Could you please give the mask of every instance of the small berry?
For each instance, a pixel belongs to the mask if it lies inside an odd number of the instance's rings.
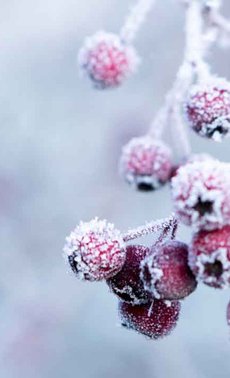
[[[153,139],[149,136],[145,136],[143,137],[133,138],[123,149],[120,164],[120,170],[126,181],[134,186],[138,189],[144,191],[150,191],[158,188],[167,182],[170,178],[172,167],[172,160],[171,151],[168,146],[163,143],[162,141]]]
[[[228,165],[214,160],[209,160],[201,162],[195,162],[191,164],[187,164],[181,167],[171,181],[172,195],[175,211],[180,221],[187,225],[191,225],[198,229],[205,229],[210,230],[220,228],[224,225],[230,223],[230,171]]]
[[[70,236],[66,238],[66,244],[64,248],[64,253],[73,271],[76,275],[79,278],[90,281],[96,281],[109,278],[117,274],[121,269],[125,261],[126,256],[125,247],[121,232],[114,228],[114,225],[104,220],[99,220],[96,218],[88,222],[81,222],[70,235]]]
[[[132,73],[134,72],[138,64],[139,60],[133,47],[125,44],[121,41],[119,36],[111,33],[99,32],[91,37],[87,38],[84,45],[79,52],[78,60],[81,68],[89,77],[93,82],[95,87],[100,89],[117,87],[122,84],[125,79]]]
[[[185,104],[185,112],[191,128],[203,137],[210,138],[216,141],[220,141],[229,134],[230,130],[230,84],[223,79],[216,79],[204,84],[194,85],[191,90],[188,98]]]
[[[188,265],[188,246],[182,242],[174,241],[170,241],[162,245],[154,247],[150,254],[143,261],[141,265],[141,277],[144,283],[145,289],[152,294],[153,297],[170,300],[175,299],[183,299],[194,291],[197,285],[196,280]]]
[[[140,278],[140,263],[146,256],[149,252],[149,248],[139,245],[131,245],[126,247],[126,260],[121,271],[115,276],[108,280],[107,282],[111,290],[122,300],[129,303],[136,304],[140,304],[148,302],[150,296],[148,294],[144,289],[143,281]]]
[[[230,288],[230,224],[221,229],[212,231],[201,231],[194,235],[192,243],[189,252],[189,264],[197,279],[212,287],[219,288]]]
[[[169,335],[176,325],[177,321],[179,317],[180,309],[180,302],[176,301],[167,301],[159,300],[155,299],[152,303],[141,305],[136,305],[134,306],[125,302],[119,302],[119,312],[121,321],[121,325],[127,328],[138,332],[152,339],[158,339],[163,337]]]
[[[227,307],[227,323],[230,327],[230,301]]]

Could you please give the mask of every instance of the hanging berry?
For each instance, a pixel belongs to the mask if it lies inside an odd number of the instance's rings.
[[[159,300],[155,299],[154,301],[144,305],[139,305],[134,306],[125,302],[119,302],[119,313],[121,321],[121,325],[127,328],[135,331],[148,337],[152,339],[158,339],[166,336],[170,334],[175,327],[179,317],[180,309],[180,302],[176,301],[167,301]]]
[[[127,145],[123,147],[122,155],[120,161],[120,170],[121,174],[128,183],[132,185],[137,189],[143,191],[149,191],[157,189],[163,185],[169,180],[172,168],[172,156],[170,148],[166,144],[159,140],[154,139],[147,135],[146,136],[132,139]]]
[[[205,229],[210,230],[220,228],[224,225],[230,223],[230,166],[218,161],[207,160],[202,162],[195,162],[192,164],[187,164],[178,169],[177,173],[172,179],[172,183],[171,187],[172,191],[172,197],[175,211],[180,221],[187,225],[191,225],[196,229]]]
[[[189,264],[197,279],[212,287],[219,288],[230,288],[230,224],[221,229],[212,231],[201,231],[194,235],[192,243],[189,252]]]
[[[189,95],[184,105],[186,115],[192,129],[201,136],[211,139],[215,141],[220,141],[230,133],[230,83],[223,79],[215,78],[205,83],[201,83],[192,87],[189,93]]]

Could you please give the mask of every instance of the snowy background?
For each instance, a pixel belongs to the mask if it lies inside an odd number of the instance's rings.
[[[165,93],[172,83],[182,56],[184,11],[175,0],[160,0],[138,35],[136,46],[143,59],[139,72],[120,89],[107,92],[99,92],[92,89],[88,81],[79,79],[76,64],[76,55],[84,37],[104,28],[109,31],[118,31],[133,0],[0,0],[0,220],[1,253],[0,258],[0,333],[1,337],[0,352],[1,377],[8,378],[124,378],[179,378],[230,378],[230,334],[225,321],[226,306],[230,297],[229,293],[216,291],[203,286],[183,303],[181,320],[172,336],[159,342],[152,342],[132,332],[120,329],[117,325],[117,302],[104,284],[83,284],[67,274],[62,258],[63,239],[80,219],[87,220],[96,215],[112,220],[122,231],[148,220],[169,215],[171,208],[168,187],[156,193],[136,193],[124,184],[117,175],[117,162],[121,147],[131,136],[140,135],[146,130],[153,115],[162,103]],[[223,160],[229,160],[229,140],[220,145],[205,141],[191,134],[194,151],[208,151]],[[216,50],[211,55],[213,70],[230,79],[230,51]],[[181,239],[189,241],[190,235],[187,229],[180,229]],[[225,11],[230,15],[230,5]]]

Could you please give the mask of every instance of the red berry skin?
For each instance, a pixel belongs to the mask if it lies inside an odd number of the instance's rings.
[[[230,86],[228,82],[222,79],[218,78],[207,83],[203,83],[193,86],[186,102],[185,103],[185,113],[192,129],[201,136],[217,141],[221,141],[230,131]]]
[[[180,302],[176,301],[172,301],[172,302],[160,300],[155,299],[152,303],[142,305],[134,306],[125,302],[119,302],[119,313],[121,321],[121,325],[127,328],[135,331],[146,336],[151,339],[155,339],[156,340],[164,337],[170,334],[175,327],[179,317],[180,309]]]
[[[151,293],[153,297],[170,300],[182,299],[188,296],[196,289],[197,283],[195,278],[188,264],[188,246],[182,242],[176,241],[170,241],[162,245],[153,248],[150,255],[143,261],[141,269],[141,275],[145,289]]]
[[[197,279],[209,286],[216,288],[230,288],[230,226],[228,225],[221,229],[212,231],[201,231],[194,235],[189,251],[189,264],[194,274],[196,275]]]
[[[126,260],[121,271],[115,276],[106,281],[112,292],[116,295],[122,300],[128,303],[137,304],[147,303],[150,299],[150,294],[145,291],[143,282],[140,278],[140,263],[146,256],[149,252],[149,248],[139,245],[131,245],[126,247]]]
[[[230,301],[227,307],[227,315],[226,313],[227,317],[227,323],[230,327]]]

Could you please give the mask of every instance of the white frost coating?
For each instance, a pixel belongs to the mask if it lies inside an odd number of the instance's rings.
[[[137,188],[139,184],[148,184],[155,190],[168,180],[172,166],[172,154],[170,148],[160,140],[154,139],[150,136],[146,135],[147,136],[132,138],[130,142],[123,147],[119,167],[120,174],[124,177],[127,182]]]
[[[164,230],[169,228],[174,227],[177,222],[176,218],[174,214],[173,213],[170,217],[154,221],[149,222],[144,225],[128,231],[124,234],[123,233],[123,238],[125,242],[126,242],[142,237],[151,233],[155,233],[160,231],[164,231]]]
[[[189,125],[202,136],[210,138],[217,142],[222,141],[222,139],[230,134],[230,84],[227,80],[213,76],[206,80],[202,80],[197,84],[192,86],[184,103],[184,111]]]
[[[227,164],[221,163],[217,161],[208,160],[201,162],[196,162],[187,164],[179,169],[177,174],[172,180],[172,196],[176,213],[181,221],[188,225],[193,225],[195,229],[205,229],[210,230],[222,227],[230,222],[230,166]],[[210,203],[210,208],[202,213],[199,208],[199,203]]]
[[[212,285],[217,285],[223,289],[229,288],[230,284],[230,262],[228,258],[228,249],[226,248],[220,248],[210,254],[202,253],[201,254],[197,256],[196,267],[198,268],[198,272],[196,276],[199,280],[207,284]],[[214,275],[208,274],[205,271],[206,264],[213,264],[218,261],[221,263],[223,271],[219,278]]]
[[[146,17],[148,13],[149,12],[156,1],[157,0],[138,0],[135,6],[131,8],[131,10],[126,20],[124,25],[121,30],[120,34],[121,38],[125,43],[129,43],[133,41],[138,31],[145,20]]]
[[[89,280],[97,280],[102,278],[103,273],[103,269],[107,268],[108,269],[107,273],[115,271],[121,267],[125,260],[125,246],[121,232],[115,228],[113,224],[106,221],[96,218],[88,222],[81,222],[66,239],[66,243],[64,247],[64,255],[68,258],[72,258],[77,267],[75,272],[79,279],[83,279],[87,276]]]
[[[133,306],[134,305],[140,305],[141,301],[135,294],[134,290],[133,289],[130,285],[125,285],[122,289],[117,287],[117,285],[115,289],[114,287],[114,291],[117,295],[118,293],[123,294],[127,294],[131,298]]]
[[[157,281],[159,281],[163,275],[163,273],[162,269],[154,267],[153,265],[154,265],[153,257],[154,256],[150,255],[143,260],[140,265],[141,269],[140,277],[144,285],[144,289],[148,292],[150,292],[156,299],[160,299],[162,297],[161,296],[158,291],[157,292],[156,285]],[[146,269],[147,269],[150,277],[150,282],[146,282],[144,271]]]
[[[115,34],[102,31],[98,31],[95,35],[86,38],[83,46],[80,50],[78,56],[78,63],[82,72],[87,74],[93,81],[96,87],[101,88],[111,87],[119,85],[126,77],[135,72],[140,61],[135,49],[130,45],[125,45],[121,40],[119,36]],[[107,69],[112,65],[116,66],[116,70]]]

